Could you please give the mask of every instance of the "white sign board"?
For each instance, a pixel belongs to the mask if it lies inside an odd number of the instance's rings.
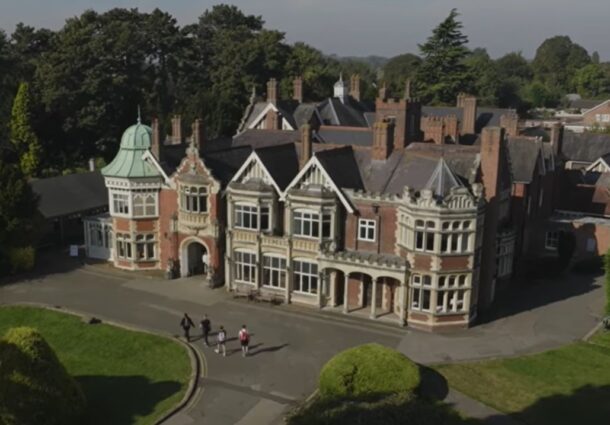
[[[70,245],[69,251],[69,255],[72,257],[78,257],[78,245]]]

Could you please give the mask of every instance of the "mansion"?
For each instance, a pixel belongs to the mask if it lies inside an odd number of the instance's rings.
[[[456,107],[435,108],[423,106],[410,96],[408,83],[401,98],[393,99],[382,86],[374,106],[360,101],[358,76],[352,76],[348,85],[341,79],[334,85],[335,97],[312,103],[303,103],[302,80],[295,79],[293,100],[280,100],[275,79],[268,83],[266,100],[253,96],[236,135],[230,140],[206,141],[200,120],[194,121],[189,139],[183,137],[180,116],[172,119],[172,135],[162,138],[156,118],[149,127],[139,121],[124,132],[116,158],[101,170],[108,193],[109,212],[84,219],[87,255],[111,261],[118,268],[130,270],[163,270],[174,276],[203,275],[212,285],[239,292],[255,290],[277,300],[350,314],[354,313],[426,330],[438,330],[469,327],[482,309],[489,307],[516,270],[522,257],[545,243],[544,227],[555,210],[562,129],[552,128],[548,140],[519,134],[518,119],[513,111],[477,107],[475,97],[460,95]]]

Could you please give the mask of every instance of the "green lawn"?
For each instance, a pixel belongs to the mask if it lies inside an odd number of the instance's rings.
[[[185,392],[191,371],[190,360],[184,347],[168,339],[149,334],[131,331],[104,324],[88,325],[75,316],[39,308],[25,307],[1,307],[0,312],[0,335],[4,334],[8,328],[18,326],[29,326],[37,329],[54,349],[67,370],[81,384],[87,399],[87,424],[142,425],[151,423],[181,399]]]
[[[610,423],[610,331],[595,336],[588,342],[581,342],[539,354],[511,359],[487,361],[473,363],[444,365],[435,368],[446,377],[450,386],[503,412],[513,413],[529,425],[571,425],[575,424],[598,425]]]

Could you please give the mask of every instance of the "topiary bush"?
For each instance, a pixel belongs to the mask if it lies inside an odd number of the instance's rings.
[[[319,389],[321,397],[328,400],[341,399],[361,400],[378,398],[389,394],[402,393],[411,394],[418,388],[421,380],[419,367],[405,356],[397,351],[378,344],[366,344],[342,352],[338,354],[325,364],[320,374],[319,381]]]
[[[70,377],[52,349],[44,339],[36,330],[24,327],[10,329],[0,341],[0,423],[4,425],[67,425],[81,423],[81,418],[85,408],[85,398],[79,385]]]

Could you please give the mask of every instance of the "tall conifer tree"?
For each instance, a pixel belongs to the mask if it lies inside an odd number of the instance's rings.
[[[32,128],[31,121],[31,112],[29,86],[26,82],[22,82],[15,97],[12,110],[10,125],[10,138],[19,156],[19,161],[21,169],[25,175],[29,177],[34,176],[38,173],[41,159],[42,149],[37,137]]]

